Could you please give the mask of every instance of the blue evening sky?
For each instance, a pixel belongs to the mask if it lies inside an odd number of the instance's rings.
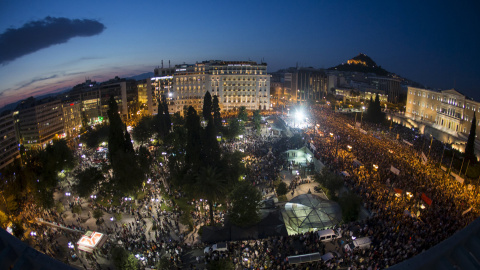
[[[73,86],[89,78],[100,82],[116,76],[125,77],[151,71],[163,61],[166,66],[171,59],[172,65],[213,59],[230,60],[253,60],[258,62],[264,57],[270,71],[297,65],[327,68],[342,63],[360,53],[365,53],[387,70],[434,88],[447,89],[454,88],[480,101],[480,67],[480,1],[260,1],[83,1],[48,1],[0,0],[0,36],[9,28],[20,28],[29,22],[43,20],[47,17],[98,21],[106,27],[100,33],[83,36],[74,34],[68,41],[42,48],[7,61],[0,62],[0,107],[14,101],[33,95],[39,95]],[[55,38],[56,33],[52,32],[22,40],[22,46],[27,47],[42,43],[42,39]],[[0,46],[21,47],[14,42],[1,45],[0,37]],[[5,60],[4,52],[0,51],[0,58]]]

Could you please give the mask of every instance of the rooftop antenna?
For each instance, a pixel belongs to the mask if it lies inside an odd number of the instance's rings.
[[[169,61],[169,69],[170,67],[170,59]]]
[[[161,60],[161,65],[163,70],[164,65],[163,67],[163,60]]]

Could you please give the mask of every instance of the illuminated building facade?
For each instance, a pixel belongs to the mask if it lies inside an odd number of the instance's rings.
[[[158,113],[158,103],[163,97],[167,98],[170,113],[174,114],[175,110],[173,99],[173,76],[175,72],[175,68],[165,68],[155,68],[154,73],[155,76],[151,78],[149,82],[150,84],[148,93],[148,109],[150,114],[155,115]]]
[[[17,141],[13,114],[19,112],[4,111],[0,116],[0,170],[6,167],[6,166],[14,161],[14,159],[20,157],[19,152],[18,141]]]
[[[70,102],[68,103],[64,103],[62,108],[63,112],[64,130],[64,132],[67,138],[71,138],[76,136],[79,135],[82,124],[81,106],[81,102]]]
[[[244,105],[247,110],[270,110],[270,75],[267,74],[267,63],[258,64],[252,61],[227,61],[213,60],[189,65],[185,64],[175,66],[175,72],[173,76],[173,86],[174,90],[172,96],[174,103],[174,112],[182,112],[185,107],[193,106],[197,111],[202,111],[203,101],[203,97],[208,90],[212,96],[217,95],[222,110],[235,110]]]
[[[309,101],[317,102],[326,97],[327,93],[328,78],[324,71],[320,69],[310,68],[298,68],[292,75],[292,90],[296,91],[296,99],[297,103],[303,104]]]
[[[45,147],[47,144],[51,143],[54,138],[60,138],[64,137],[64,132],[62,104],[60,100],[49,98],[41,100],[37,100],[31,97],[25,100],[24,100],[17,106],[18,114],[15,116],[17,120],[19,139],[20,143],[24,145],[27,148]]]
[[[428,125],[437,130],[444,132],[449,135],[442,141],[453,143],[465,143],[469,133],[473,116],[480,108],[480,103],[469,98],[454,89],[438,91],[412,87],[408,87],[406,110],[405,115],[409,118]],[[480,116],[476,122],[476,129],[477,135],[480,131]],[[461,145],[457,149],[462,150]]]

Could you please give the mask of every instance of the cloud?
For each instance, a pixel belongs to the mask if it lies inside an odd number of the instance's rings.
[[[47,17],[42,20],[28,22],[21,27],[16,29],[12,28],[7,29],[4,33],[0,34],[0,64],[4,65],[13,60],[20,57],[57,44],[65,43],[70,39],[74,37],[87,37],[99,34],[105,29],[104,25],[98,21],[87,19],[73,19],[63,18]]]
[[[57,77],[59,76],[55,74],[48,77],[42,77],[38,78],[38,77],[31,80],[23,84],[16,89],[17,90],[24,88],[38,82],[52,79]]]

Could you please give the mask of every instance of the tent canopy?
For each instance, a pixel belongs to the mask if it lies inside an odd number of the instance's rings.
[[[294,198],[285,205],[285,209],[282,213],[287,230],[289,235],[293,235],[303,233],[310,231],[321,230],[334,227],[335,225],[339,224],[342,218],[341,209],[339,205],[335,202],[327,200],[313,194],[303,194]]]

